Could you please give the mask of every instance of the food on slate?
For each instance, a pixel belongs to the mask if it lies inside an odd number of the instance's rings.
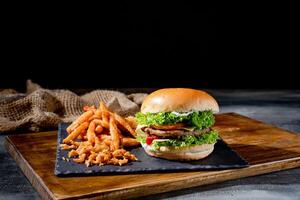
[[[173,88],[171,89],[161,89],[154,92],[147,96],[143,102],[141,109],[141,112],[137,113],[135,117],[139,125],[136,130],[137,134],[137,138],[141,143],[147,154],[152,156],[174,160],[197,160],[208,156],[213,150],[218,137],[218,131],[211,129],[215,122],[213,113],[219,112],[219,107],[215,99],[204,91],[184,88]]]
[[[68,136],[63,141],[64,144],[61,144],[61,148],[65,150],[70,150],[68,156],[78,163],[84,163],[88,166],[93,165],[103,165],[107,164],[118,165],[124,165],[131,161],[136,161],[137,157],[122,147],[126,147],[139,146],[140,144],[135,138],[135,132],[136,124],[133,117],[124,118],[115,113],[109,111],[103,102],[101,102],[99,108],[92,106],[85,106],[84,109],[85,112],[79,117],[67,128]]]

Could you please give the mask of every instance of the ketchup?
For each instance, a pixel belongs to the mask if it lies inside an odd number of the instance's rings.
[[[147,136],[146,140],[146,144],[149,145],[151,145],[154,139],[159,139],[159,137],[155,135],[150,135],[152,136]]]

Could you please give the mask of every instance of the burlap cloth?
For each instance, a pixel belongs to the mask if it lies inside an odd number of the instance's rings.
[[[83,113],[82,109],[84,105],[94,105],[98,106],[99,102],[102,101],[113,111],[124,116],[133,115],[137,112],[146,94],[142,93],[136,93],[128,95],[117,91],[105,90],[95,90],[89,93],[79,96],[68,90],[50,90],[41,88],[38,84],[33,83],[29,80],[27,83],[27,93],[17,93],[16,91],[9,89],[0,91],[0,133],[22,130],[23,131],[38,131],[57,128],[58,123],[63,122],[71,122],[78,116]]]

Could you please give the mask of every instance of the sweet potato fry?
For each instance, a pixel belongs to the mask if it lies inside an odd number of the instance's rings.
[[[84,113],[78,118],[67,128],[67,132],[70,133],[79,125],[83,123],[84,122],[88,121],[88,119],[95,113],[91,110],[88,111]]]
[[[93,110],[90,110],[84,113],[76,120],[73,122],[80,124],[88,120],[90,116],[91,117],[94,113]]]
[[[80,124],[76,123],[73,122],[72,124],[67,127],[67,129],[66,129],[68,134],[69,134],[77,128]]]
[[[132,129],[136,129],[138,124],[134,116],[129,116],[125,118],[126,122],[130,125]]]
[[[110,138],[107,138],[103,139],[103,143],[107,145],[107,146],[111,146],[112,142],[111,141],[111,136],[108,137]]]
[[[125,129],[132,135],[135,137],[136,133],[135,135],[135,132],[131,127],[126,121],[126,120],[122,118],[122,117],[115,113],[114,112],[113,116],[118,123],[120,125]]]
[[[103,112],[102,113],[102,117],[103,125],[104,127],[109,129],[109,115],[107,113]]]
[[[109,119],[110,113],[108,109],[103,102],[100,102],[99,108],[101,111],[102,115],[102,119],[105,124],[109,124]],[[104,127],[107,128],[109,127]]]
[[[109,111],[105,104],[103,104],[105,103],[101,101],[99,105],[99,108],[101,112],[108,112],[109,114]]]
[[[128,151],[124,154],[124,158],[126,158],[130,160],[134,161],[138,160],[136,156]]]
[[[76,146],[74,145],[61,144],[60,147],[64,150],[76,149]]]
[[[70,141],[70,145],[71,144],[76,146],[77,149],[81,143],[81,142],[74,141]]]
[[[86,111],[92,110],[95,111],[96,109],[96,107],[94,105],[90,106],[87,105],[83,107],[83,110]]]
[[[100,120],[102,117],[102,113],[99,107],[95,112],[95,116],[97,116]]]
[[[96,125],[99,125],[107,129],[109,129],[109,123],[108,123],[103,120],[95,119],[96,120],[92,120],[94,121]]]
[[[87,128],[89,124],[88,122],[85,122],[83,123],[78,127],[63,140],[63,143],[68,143],[72,140],[76,139],[77,138],[80,133],[81,135],[82,130],[83,130]]]
[[[110,128],[111,140],[111,150],[113,151],[119,149],[120,145],[120,134],[115,122],[114,118],[110,118],[109,124]]]
[[[68,157],[71,157],[69,158],[73,157],[78,156],[78,154],[76,150],[72,150],[68,153]]]
[[[140,146],[140,142],[136,141],[138,140],[134,138],[124,138],[126,137],[122,138],[122,143],[124,147],[127,147]]]
[[[123,159],[119,159],[118,163],[120,166],[124,165],[128,163],[128,159],[124,158]]]
[[[95,132],[96,134],[100,134],[103,130],[102,126],[101,125],[97,125],[96,130],[95,128]]]
[[[96,135],[95,132],[95,130],[96,126],[94,121],[92,121],[89,125],[87,132],[87,140],[92,144],[94,144]]]
[[[79,163],[83,163],[85,161],[86,155],[87,154],[82,154],[80,155],[79,156],[79,157],[75,159],[73,159],[73,161]]]
[[[86,137],[86,131],[87,133],[86,129],[83,129],[81,133],[80,132],[80,136],[79,134],[77,138],[78,139],[82,140],[84,137],[85,135]]]
[[[86,166],[89,167],[92,163],[93,159],[94,161],[97,155],[95,152],[91,152],[91,153],[88,158],[85,162]]]
[[[95,119],[101,119],[103,117],[99,116],[101,117],[94,115],[92,116],[88,119],[89,122],[94,120]]]

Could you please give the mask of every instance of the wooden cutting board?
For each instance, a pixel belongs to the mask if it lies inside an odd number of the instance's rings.
[[[166,173],[137,174],[78,177],[59,178],[54,175],[55,156],[57,145],[57,131],[32,134],[9,136],[6,138],[5,145],[8,151],[16,161],[28,179],[43,199],[73,199],[84,198],[107,199],[120,199],[129,198],[164,192],[208,184],[277,171],[298,167],[300,166],[300,135],[233,113],[216,115],[216,124],[215,128],[219,129],[221,137],[237,152],[250,163],[250,167],[246,168],[230,170]]]

